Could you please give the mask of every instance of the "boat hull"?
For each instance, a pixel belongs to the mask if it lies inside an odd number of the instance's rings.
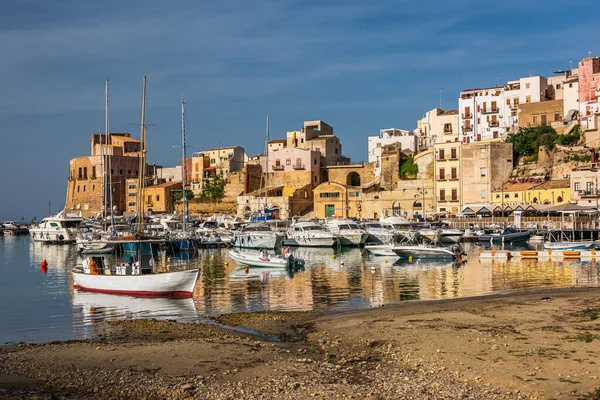
[[[375,256],[385,256],[389,257],[391,256],[395,257],[398,255],[392,250],[394,246],[390,245],[386,245],[384,244],[382,245],[367,245],[366,244],[365,249]]]
[[[584,242],[556,242],[544,243],[544,248],[558,251],[561,250],[586,250],[596,248],[596,243],[592,241],[588,241]]]
[[[168,296],[184,298],[185,297],[192,297],[194,288],[199,274],[199,270],[192,270],[153,274],[131,275],[95,275],[78,272],[73,271],[74,287],[78,289],[93,292],[112,294],[116,294],[138,296]]]
[[[369,234],[365,233],[340,233],[338,237],[341,246],[359,246],[364,244]]]
[[[266,235],[249,235],[241,234],[234,237],[232,244],[235,247],[241,248],[256,249],[275,249],[281,247],[283,243],[284,237],[283,235],[276,235],[272,234]]]
[[[337,243],[337,239],[334,237],[298,237],[296,238],[288,238],[283,241],[284,246],[303,247],[333,247]]]
[[[279,257],[270,259],[264,258],[257,254],[257,255],[238,252],[238,251],[233,250],[229,252],[229,256],[234,260],[240,264],[241,264],[253,267],[272,268],[287,268],[289,261],[284,258],[279,258]]]
[[[393,248],[393,252],[400,258],[408,258],[412,257],[414,259],[439,259],[452,260],[456,258],[456,254],[448,249],[437,248],[433,248],[414,246],[398,246]]]
[[[497,243],[506,242],[527,241],[532,234],[529,232],[517,232],[519,233],[514,233],[503,235],[480,235],[477,239],[481,242],[493,242]]]
[[[50,244],[72,244],[76,242],[76,233],[64,228],[53,229],[41,228],[30,228],[29,232],[32,238],[36,242],[40,242]]]

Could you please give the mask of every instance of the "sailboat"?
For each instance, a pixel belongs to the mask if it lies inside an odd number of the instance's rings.
[[[110,158],[106,150],[109,143],[110,134],[109,127],[108,99],[109,91],[108,84],[110,80],[106,79],[105,86],[105,126],[104,141],[102,141],[102,136],[100,136],[100,147],[102,162],[102,176],[103,180],[102,187],[103,194],[102,201],[102,231],[93,231],[83,235],[78,236],[76,240],[78,251],[83,253],[104,254],[113,252],[117,246],[116,240],[116,235],[112,203],[112,174],[108,173],[111,169],[110,164]],[[107,235],[106,230],[107,208],[110,208],[110,217],[111,225],[110,234]]]
[[[171,240],[171,244],[175,250],[185,251],[194,250],[200,247],[200,240],[196,238],[194,232],[189,230],[189,213],[188,190],[186,160],[185,122],[185,107],[186,101],[182,99],[181,106],[181,137],[182,159],[182,175],[183,191],[184,213],[183,230],[180,232],[175,231]]]
[[[191,297],[199,273],[198,269],[161,273],[155,268],[154,251],[159,242],[150,240],[141,240],[133,238],[120,243],[129,256],[128,262],[119,262],[109,266],[107,260],[102,257],[88,256],[84,257],[81,267],[73,271],[74,288],[95,292],[147,296],[161,296],[165,295],[181,297]],[[144,214],[143,199],[143,193],[145,170],[145,143],[146,139],[145,122],[146,79],[144,75],[143,81],[140,169],[140,177],[138,189],[138,239],[141,235],[142,218]]]
[[[253,249],[273,249],[281,247],[286,236],[271,229],[271,227],[263,222],[273,217],[268,212],[268,148],[269,126],[269,114],[267,114],[266,123],[265,149],[266,155],[266,168],[265,187],[264,208],[261,213],[260,199],[259,202],[259,209],[256,216],[250,221],[263,221],[248,224],[236,232],[231,242],[234,247],[248,248]],[[261,188],[262,186],[262,175],[261,177]]]

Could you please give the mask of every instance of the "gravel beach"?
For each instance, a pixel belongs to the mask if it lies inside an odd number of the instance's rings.
[[[191,324],[151,320],[136,320],[103,324],[95,331],[98,339],[87,342],[67,342],[6,347],[0,350],[0,397],[12,399],[103,399],[112,398],[135,399],[352,399],[600,399],[600,298],[598,288],[578,289],[541,290],[524,293],[430,302],[409,302],[382,308],[336,314],[270,312],[222,315],[214,320],[215,324]]]

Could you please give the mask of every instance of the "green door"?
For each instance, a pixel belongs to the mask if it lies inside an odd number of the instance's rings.
[[[326,204],[325,207],[325,213],[326,218],[329,218],[334,216],[335,214],[335,205],[333,204]]]

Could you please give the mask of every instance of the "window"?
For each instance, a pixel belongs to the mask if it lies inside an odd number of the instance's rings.
[[[510,99],[506,99],[506,105],[509,106],[510,106]]]
[[[134,202],[130,202],[129,201],[128,206],[132,207],[136,205],[136,203]]]
[[[96,178],[96,167],[92,167],[92,174],[91,178],[94,179]]]
[[[445,170],[444,168],[440,168],[439,171],[439,178],[440,180],[444,180],[445,178]]]
[[[314,151],[316,151],[320,152],[320,148],[318,147],[314,149],[316,150]]]
[[[526,96],[526,103],[531,103],[531,96]]]
[[[131,189],[136,189],[137,186],[135,185],[128,185],[128,188]]]
[[[83,179],[87,179],[87,167],[84,167],[83,172]]]
[[[335,154],[338,154],[338,149],[335,149]]]
[[[78,179],[82,179],[82,169],[81,166],[78,170]]]
[[[147,197],[147,203],[151,203],[152,201],[152,197],[153,196],[149,195]]]
[[[481,193],[481,197],[482,199],[486,199],[487,197],[487,192],[486,190],[482,190]]]
[[[560,121],[560,114],[556,113],[554,115],[554,121],[556,122]]]
[[[571,83],[569,83],[569,88],[572,88],[573,86],[573,84]]]
[[[457,149],[455,148],[451,148],[451,157],[449,158],[453,159],[457,159]]]
[[[440,193],[439,198],[440,201],[445,201],[445,189],[440,189]]]
[[[533,124],[537,124],[537,116],[535,115],[533,116],[532,117],[532,122]]]
[[[349,192],[348,195],[350,197],[359,197],[360,193],[361,192]]]
[[[314,159],[314,165],[317,165],[317,161],[318,160]]]
[[[526,83],[525,86],[526,89],[529,89],[530,87],[530,83]]]
[[[519,98],[514,98],[513,101],[513,106],[516,107],[519,105]]]
[[[128,197],[135,197],[136,195],[136,193],[128,193]]]
[[[588,192],[592,192],[593,190],[593,186],[594,186],[593,182],[587,182],[586,185],[586,191]]]
[[[86,185],[83,185],[83,192],[87,191],[86,190]]]
[[[325,193],[320,193],[320,198],[336,198],[340,197],[340,193],[338,192],[323,192]]]
[[[480,173],[481,177],[485,177],[486,175],[486,167],[482,167],[481,169],[480,167]]]
[[[560,89],[561,88],[561,84],[557,84],[556,87],[556,89]]]
[[[212,158],[211,157],[210,162],[211,164],[215,164],[216,163],[216,159]]]
[[[451,179],[457,179],[457,169],[456,167],[452,167],[451,170]]]
[[[131,174],[131,170],[129,170],[127,172],[129,176]]]
[[[92,191],[95,191],[95,185],[92,185]]]
[[[505,199],[509,199],[510,195],[509,197],[509,194],[505,194],[504,198],[505,196]]]
[[[574,189],[575,191],[579,191],[581,190],[581,186],[580,182],[575,182],[574,185]]]
[[[286,165],[291,165],[291,159],[286,159]]]
[[[440,149],[439,151],[439,155],[438,159],[440,160],[444,160],[445,158],[445,154],[444,149]]]
[[[451,193],[451,197],[452,201],[457,201],[458,199],[457,193],[457,189],[452,189]]]

